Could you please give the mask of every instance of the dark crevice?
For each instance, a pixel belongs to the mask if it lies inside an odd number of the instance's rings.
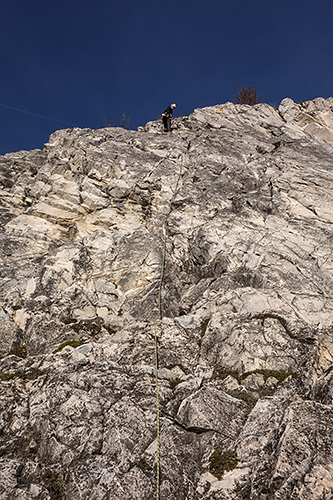
[[[220,433],[215,429],[199,427],[200,426],[192,426],[188,427],[176,420],[173,416],[162,411],[162,416],[164,416],[172,421],[173,425],[187,432],[193,433],[198,435],[210,432],[216,433]]]

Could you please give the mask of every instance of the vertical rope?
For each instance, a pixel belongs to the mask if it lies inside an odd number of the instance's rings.
[[[156,402],[156,414],[157,418],[156,422],[157,442],[157,461],[156,484],[156,500],[160,500],[160,407],[159,396],[158,373],[158,344],[157,331],[156,318],[154,324],[155,359],[155,380]],[[181,161],[180,170],[178,175],[175,189],[169,204],[168,212],[165,218],[163,229],[164,234],[163,249],[161,271],[159,283],[158,306],[158,318],[162,319],[162,286],[164,274],[166,250],[167,230],[168,219],[172,209],[172,204],[177,192],[180,179],[182,174],[183,160],[183,153],[181,156]]]
[[[160,410],[159,397],[158,374],[158,353],[157,338],[156,323],[156,319],[154,325],[155,349],[155,373],[156,395],[156,414],[157,418],[156,422],[157,440],[157,460],[156,483],[156,500],[159,500],[160,496],[160,490],[159,492],[160,484]]]

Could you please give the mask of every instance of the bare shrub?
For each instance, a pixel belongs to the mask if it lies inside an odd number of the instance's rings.
[[[119,115],[116,119],[116,123],[114,125],[113,123],[109,121],[108,117],[104,116],[105,126],[108,127],[119,127],[123,128],[127,130],[130,130],[130,117],[126,115],[126,114],[123,110],[122,115],[119,119]]]
[[[238,93],[235,99],[234,103],[237,104],[245,104],[252,105],[257,104],[261,102],[261,98],[258,98],[257,95],[258,89],[252,85],[247,87],[242,87],[238,89]]]
[[[122,117],[120,118],[118,118],[117,123],[118,126],[127,130],[130,130],[130,117],[126,115],[126,114],[123,110]]]

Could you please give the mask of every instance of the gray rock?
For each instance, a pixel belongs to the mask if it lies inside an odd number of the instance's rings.
[[[158,354],[157,378],[159,393],[161,441],[160,464],[160,492],[162,500],[251,499],[329,500],[333,487],[332,425],[333,301],[332,221],[333,100],[320,98],[299,104],[285,98],[277,110],[266,104],[251,106],[228,103],[196,110],[188,117],[173,119],[173,133],[163,135],[160,121],[150,122],[136,132],[119,128],[59,130],[53,134],[43,150],[17,152],[0,157],[1,206],[0,211],[0,334],[0,497],[5,500],[62,499],[130,500],[156,497],[157,434],[155,337]]]

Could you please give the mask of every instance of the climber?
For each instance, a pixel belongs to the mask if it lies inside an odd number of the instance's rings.
[[[172,103],[174,104],[172,104],[166,108],[162,115],[162,119],[164,126],[164,132],[170,132],[171,130],[171,119],[173,110],[176,108],[176,104]]]

